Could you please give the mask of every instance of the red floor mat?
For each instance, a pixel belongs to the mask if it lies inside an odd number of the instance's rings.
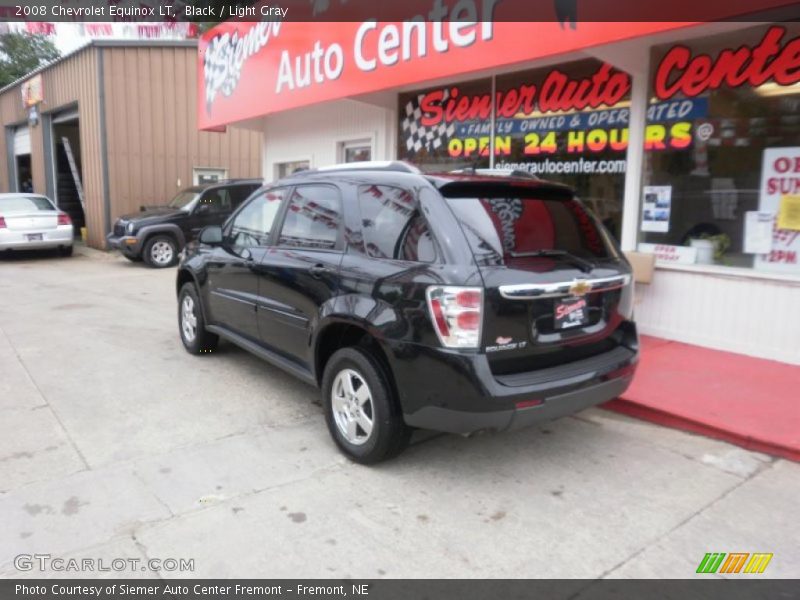
[[[632,386],[621,398],[605,404],[605,408],[668,426],[722,439],[750,449],[800,461],[800,367],[661,339],[643,336],[641,362]]]

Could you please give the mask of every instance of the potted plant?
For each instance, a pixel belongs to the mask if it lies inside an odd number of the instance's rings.
[[[705,233],[696,238],[691,239],[690,245],[697,249],[697,264],[711,264],[724,262],[724,256],[731,244],[730,238],[726,233],[709,234]]]

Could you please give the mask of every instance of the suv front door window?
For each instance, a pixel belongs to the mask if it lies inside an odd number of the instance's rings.
[[[324,304],[331,302],[337,291],[337,276],[341,257],[342,235],[342,206],[339,188],[331,185],[309,184],[295,187],[290,197],[276,243],[265,255],[260,268],[260,303],[258,311],[259,333],[264,344],[279,348],[293,360],[307,368],[311,363],[309,330]]]
[[[246,248],[263,247],[268,245],[271,232],[276,218],[288,190],[281,188],[263,192],[251,200],[236,216],[228,225],[225,234],[226,246],[236,252]]]
[[[287,191],[281,188],[264,192],[252,198],[230,221],[223,232],[223,245],[213,248],[214,260],[209,262],[208,270],[209,284],[209,304],[214,321],[242,334],[252,336],[256,328],[255,310],[259,290],[256,270],[267,250],[271,232]]]

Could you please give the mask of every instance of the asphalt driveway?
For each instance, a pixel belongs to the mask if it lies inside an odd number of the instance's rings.
[[[372,468],[355,465],[340,456],[327,435],[315,390],[225,342],[214,355],[194,357],[184,352],[177,333],[174,270],[154,271],[112,255],[81,249],[71,260],[52,256],[0,259],[0,532],[0,575],[9,577],[41,575],[15,569],[15,556],[43,553],[68,559],[194,559],[194,571],[161,574],[203,577],[691,577],[706,552],[774,552],[764,576],[791,577],[800,574],[799,465],[594,409],[539,428],[470,439],[453,436],[422,436],[400,459]],[[138,569],[103,574],[152,577],[159,573]],[[49,576],[76,576],[82,573],[46,571]]]

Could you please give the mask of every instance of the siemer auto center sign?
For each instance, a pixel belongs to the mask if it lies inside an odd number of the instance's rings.
[[[441,0],[420,0],[408,4],[417,10],[418,18],[397,22],[369,20],[342,22],[259,22],[227,21],[206,32],[200,40],[198,67],[198,113],[200,129],[204,129],[320,102],[343,98],[529,60],[534,57],[550,55],[680,27],[687,23],[651,22],[630,22],[626,23],[584,22],[566,34],[559,22],[524,23],[498,20],[513,10],[515,3],[510,0],[463,0],[445,3]]]
[[[374,19],[343,21],[315,21],[223,22],[204,34],[199,43],[197,108],[200,129],[207,129],[293,108],[489,69],[683,27],[693,23],[660,21],[623,22],[581,21],[571,28],[558,21],[518,22],[509,19],[519,14],[519,3],[512,0],[412,0],[402,6],[414,18],[393,22],[381,22]],[[713,1],[706,6],[707,19],[733,17],[742,7],[734,3],[732,9]],[[615,14],[614,9],[630,10],[631,0],[607,0],[602,7],[606,14]],[[761,0],[761,9],[781,5],[786,0]],[[675,0],[678,5],[690,0]],[[598,6],[586,6],[597,12]],[[351,0],[347,7],[361,0]]]

